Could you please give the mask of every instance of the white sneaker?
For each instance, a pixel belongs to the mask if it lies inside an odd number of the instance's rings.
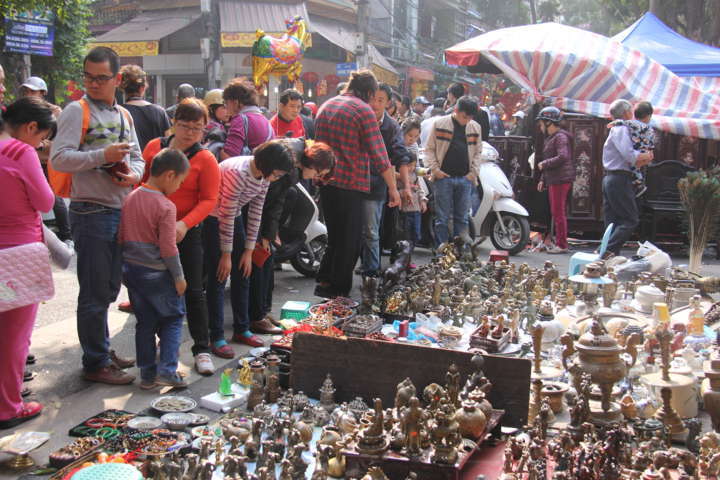
[[[213,375],[215,371],[215,367],[212,361],[211,357],[209,353],[200,353],[195,356],[195,367],[196,371],[202,375],[208,376]]]

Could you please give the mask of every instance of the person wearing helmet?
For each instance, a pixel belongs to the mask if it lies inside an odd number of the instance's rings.
[[[225,131],[225,125],[228,116],[226,108],[224,104],[222,89],[214,89],[209,91],[208,91],[204,98],[204,103],[208,109],[210,119],[206,127],[206,131],[208,134],[214,130],[219,129]]]
[[[555,245],[547,250],[550,254],[559,254],[568,252],[566,206],[568,194],[575,179],[575,166],[571,157],[571,150],[572,138],[569,133],[561,128],[562,113],[558,108],[550,106],[542,109],[536,119],[542,132],[546,137],[544,144],[542,157],[543,161],[538,164],[538,168],[541,172],[541,177],[537,190],[542,191],[547,187],[551,212],[555,229]]]

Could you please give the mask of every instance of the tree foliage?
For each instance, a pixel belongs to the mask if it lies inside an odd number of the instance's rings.
[[[53,57],[32,56],[32,73],[45,79],[48,84],[50,101],[58,102],[63,99],[67,80],[78,79],[82,69],[82,61],[89,36],[88,21],[91,15],[90,0],[0,0],[0,36],[4,38],[5,17],[24,12],[50,10],[55,16],[55,31]],[[22,56],[14,54],[2,54],[1,59],[6,71],[6,80],[9,92],[15,93],[20,83],[20,72],[22,68]],[[0,45],[4,49],[4,41]]]
[[[535,6],[539,22],[555,21],[611,36],[628,27],[647,11],[652,11],[663,21],[680,34],[697,41],[713,45],[720,45],[720,0],[518,0],[474,0],[476,7],[483,17],[484,26],[489,30],[530,23],[529,12],[531,6]]]
[[[530,23],[529,3],[525,0],[505,0],[501,1],[493,0],[475,0],[476,9],[481,16],[483,25],[487,31],[506,27],[526,24]]]

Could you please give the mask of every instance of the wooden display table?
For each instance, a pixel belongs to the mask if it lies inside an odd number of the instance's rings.
[[[336,389],[335,402],[349,402],[358,396],[369,402],[376,397],[381,399],[385,408],[393,407],[397,384],[409,376],[417,389],[419,397],[426,386],[432,383],[444,384],[449,365],[453,363],[457,365],[463,384],[473,368],[470,362],[472,353],[401,343],[396,343],[354,338],[335,338],[305,333],[299,333],[294,336],[291,360],[291,372],[290,385],[295,390],[316,398],[328,372]],[[527,359],[510,358],[494,355],[486,355],[483,371],[493,385],[488,398],[494,408],[504,410],[503,425],[521,428],[527,423],[530,384],[531,362]]]

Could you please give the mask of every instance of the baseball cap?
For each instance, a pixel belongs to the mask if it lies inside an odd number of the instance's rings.
[[[432,103],[428,101],[426,97],[422,96],[418,96],[420,97],[416,97],[413,103],[420,103],[426,105],[431,105]]]
[[[512,116],[514,117],[525,118],[525,112],[523,111],[516,111]]]
[[[45,81],[39,77],[32,76],[28,78],[21,86],[29,89],[35,91],[43,91],[47,92],[48,90],[47,85]]]

